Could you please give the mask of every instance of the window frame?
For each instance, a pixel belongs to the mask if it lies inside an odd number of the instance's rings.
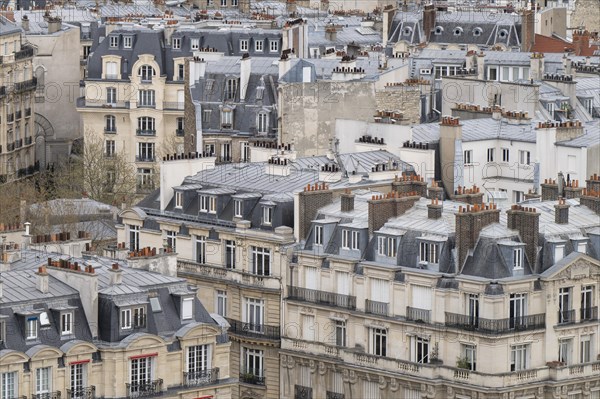
[[[274,206],[263,206],[262,209],[262,224],[264,225],[271,226],[273,221]]]
[[[240,51],[244,51],[247,52],[249,48],[249,40],[247,39],[240,39]]]
[[[243,201],[239,199],[234,199],[234,217],[243,217]]]
[[[523,270],[523,248],[514,248],[513,251],[513,270]]]
[[[268,248],[253,246],[251,246],[252,274],[260,276],[271,276],[271,250]],[[259,259],[261,260],[261,265],[258,264]]]
[[[463,161],[465,166],[469,166],[473,164],[473,150],[464,150],[463,155]]]
[[[373,355],[385,357],[387,356],[387,340],[388,332],[386,328],[370,327],[369,330],[369,353]]]
[[[313,245],[318,246],[323,246],[323,227],[324,226],[316,224],[314,228],[314,236]]]
[[[119,325],[120,330],[132,330],[133,328],[133,324],[132,309],[130,308],[121,308],[119,314],[120,314]]]
[[[28,316],[25,321],[26,325],[25,332],[25,336],[26,340],[34,340],[38,339],[38,335],[39,325],[38,327],[39,317],[37,316]]]
[[[194,297],[182,297],[181,302],[181,319],[182,321],[193,320],[194,318],[194,309],[195,305],[194,301]],[[185,305],[188,304],[187,306]]]
[[[129,49],[132,48],[132,44],[133,40],[132,36],[123,36],[123,48]]]
[[[254,47],[255,52],[263,52],[264,50],[264,44],[263,40],[255,40],[254,45],[255,43],[255,49]]]
[[[488,148],[487,151],[487,162],[490,163],[494,162],[495,154],[495,148]]]
[[[502,161],[503,163],[507,163],[510,162],[510,149],[508,148],[504,148],[504,147],[501,149],[502,153]]]
[[[112,48],[118,48],[119,46],[119,36],[117,35],[110,35],[109,38],[109,47]]]
[[[223,317],[227,317],[227,301],[228,303],[227,291],[223,290],[216,290],[215,312],[221,316]]]
[[[183,192],[181,191],[175,191],[175,208],[180,209],[184,208],[183,207]]]
[[[182,38],[178,37],[174,38],[172,38],[172,49],[175,50],[181,50]]]
[[[73,334],[74,314],[74,312],[70,311],[68,312],[61,312],[60,317],[60,322],[61,336],[65,335],[69,335]],[[64,328],[67,327],[67,329]]]
[[[269,49],[271,53],[275,53],[279,52],[279,41],[277,40],[269,40]]]

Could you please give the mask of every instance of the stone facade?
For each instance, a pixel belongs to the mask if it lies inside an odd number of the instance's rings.
[[[377,110],[398,112],[402,114],[402,122],[413,124],[418,124],[421,120],[421,93],[424,88],[429,89],[430,85],[410,85],[400,85],[396,86],[387,86],[382,90],[375,91],[376,106]]]
[[[570,27],[583,27],[591,31],[596,30],[600,24],[600,5],[598,0],[576,0],[573,12],[571,16]]]

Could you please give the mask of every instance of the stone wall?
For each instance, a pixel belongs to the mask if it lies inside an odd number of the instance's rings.
[[[399,112],[403,114],[404,120],[411,123],[420,123],[420,100],[421,92],[419,86],[389,86],[384,89],[376,91],[375,96],[377,110],[379,110]]]
[[[591,31],[597,30],[600,25],[600,0],[575,0],[575,7],[571,17],[570,26],[574,28],[582,26]]]

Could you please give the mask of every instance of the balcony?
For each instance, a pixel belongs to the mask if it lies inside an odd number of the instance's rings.
[[[141,136],[155,136],[156,134],[156,130],[154,129],[137,129],[136,131],[136,135]]]
[[[177,266],[178,272],[186,275],[199,276],[205,279],[213,279],[219,281],[226,281],[230,283],[236,283],[246,286],[258,288],[262,290],[270,290],[279,292],[280,288],[280,279],[274,276],[257,276],[242,270],[226,268],[222,266],[203,264],[188,260],[178,260]],[[189,219],[202,223],[211,221],[199,217]],[[231,226],[225,223],[224,226]],[[220,225],[225,222],[219,222]]]
[[[580,322],[594,321],[598,320],[598,307],[590,307],[588,308],[584,308],[580,309]]]
[[[146,156],[136,156],[136,162],[154,162],[156,157],[148,155]]]
[[[25,117],[30,117],[32,112],[31,113],[31,108],[26,108],[25,111]]]
[[[163,109],[166,110],[184,110],[184,102],[163,102]]]
[[[76,103],[77,107],[97,108],[102,109],[130,109],[130,102],[128,101],[119,102],[115,101],[106,101],[106,99],[87,99],[84,97],[78,97]]]
[[[95,386],[89,386],[91,387],[87,387],[77,388],[73,390],[67,389],[67,399],[95,399]]]
[[[482,318],[474,318],[473,316],[457,314],[445,312],[445,326],[470,331],[476,331],[481,333],[493,335],[516,331],[525,331],[545,328],[545,314],[540,314],[495,320]]]
[[[239,378],[241,382],[248,384],[264,386],[265,384],[265,376],[264,378],[265,371],[258,370],[254,369],[247,369],[247,372],[241,373]]]
[[[104,79],[109,80],[117,80],[119,79],[119,75],[117,74],[105,74],[105,75]]]
[[[367,313],[385,316],[388,316],[388,309],[389,305],[388,303],[380,302],[369,300],[367,299],[365,302],[365,312]]]
[[[34,53],[34,48],[32,47],[27,46],[23,46],[20,51],[15,52],[15,60],[20,60],[26,58],[33,57]]]
[[[184,133],[184,129],[176,129],[176,136],[180,137],[184,136],[185,132]]]
[[[18,110],[15,113],[15,119],[17,120],[21,119],[22,115],[22,111]]]
[[[37,78],[33,78],[22,82],[18,82],[14,84],[14,92],[19,93],[26,91],[35,89],[37,84]]]
[[[104,133],[107,134],[116,134],[117,132],[115,127],[106,128],[105,126]]]
[[[324,305],[340,307],[352,310],[356,310],[356,297],[347,295],[337,294],[330,292],[309,289],[298,287],[288,286],[288,299],[299,300]]]
[[[142,382],[130,383],[126,383],[127,398],[152,397],[161,395],[162,391],[163,379],[157,379],[157,380]]]
[[[184,372],[183,375],[184,385],[187,387],[193,387],[205,385],[213,384],[217,382],[219,378],[219,368],[214,368],[212,369],[202,370],[191,372]]]
[[[13,113],[9,113],[7,116],[7,123],[13,123],[15,118],[14,119],[14,115]]]
[[[576,315],[575,309],[571,309],[569,310],[560,310],[558,313],[558,324],[568,324],[575,323],[575,319]]]
[[[345,399],[345,395],[342,393],[337,393],[330,391],[326,391],[326,399]]]
[[[430,323],[430,317],[431,311],[429,310],[422,309],[411,307],[408,306],[406,312],[406,319],[412,321],[423,323]]]
[[[238,335],[251,337],[258,338],[263,338],[277,340],[281,338],[280,330],[280,326],[274,326],[263,324],[248,323],[232,319],[226,318],[230,325],[229,332]]]
[[[54,391],[56,392],[40,393],[31,395],[31,399],[60,399],[61,397],[61,391]]]
[[[144,103],[146,102],[138,102],[137,107],[138,108],[156,108],[156,104],[152,102]]]

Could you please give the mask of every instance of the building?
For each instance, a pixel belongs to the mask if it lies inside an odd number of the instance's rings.
[[[234,383],[229,374],[229,356],[231,344],[224,330],[210,315],[196,297],[196,291],[182,279],[174,276],[176,264],[172,254],[147,250],[134,254],[122,261],[99,257],[65,255],[33,248],[17,250],[14,243],[4,242],[2,248],[0,292],[0,392],[4,397],[131,398],[153,395],[177,398],[186,397],[230,397]],[[164,274],[148,271],[149,267]],[[63,245],[76,244],[76,239]],[[22,247],[28,248],[27,240]]]
[[[324,189],[318,194],[326,204],[315,215],[293,260],[284,305],[287,328],[281,343],[281,398],[391,398],[489,398],[528,397],[535,398],[600,397],[597,296],[600,271],[599,252],[598,197],[537,202],[507,207],[480,204],[483,194],[471,191],[450,201],[439,200],[440,188],[431,185],[428,200],[411,179],[402,178],[378,193],[356,190],[331,201],[331,193]],[[595,176],[588,183],[588,191],[598,188]],[[559,194],[555,184],[553,195]]]
[[[38,169],[34,144],[35,127],[33,118],[35,111],[34,93],[36,88],[36,80],[33,70],[33,64],[34,48],[23,39],[20,27],[10,21],[4,16],[0,16],[0,45],[2,57],[0,68],[1,75],[0,94],[1,117],[0,124],[0,183],[10,182],[34,174]]]

